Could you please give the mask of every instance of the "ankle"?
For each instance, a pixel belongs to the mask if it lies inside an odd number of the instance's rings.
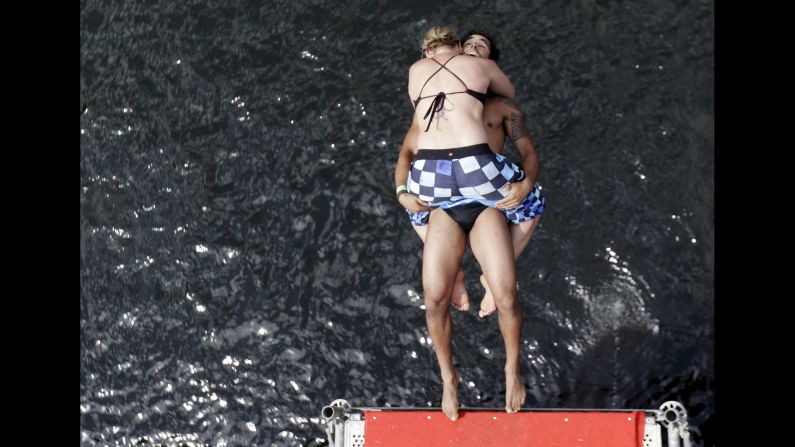
[[[457,383],[460,379],[460,378],[457,372],[453,371],[452,373],[448,374],[442,374],[442,379],[443,383],[447,384],[452,383]]]
[[[506,364],[504,370],[506,377],[509,376],[519,376],[520,374],[520,366],[518,362],[506,362]]]

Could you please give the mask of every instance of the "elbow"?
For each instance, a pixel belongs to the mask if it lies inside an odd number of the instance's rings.
[[[514,86],[512,85],[511,85],[508,90],[506,95],[504,95],[506,98],[511,100],[515,99],[516,95],[516,90]]]

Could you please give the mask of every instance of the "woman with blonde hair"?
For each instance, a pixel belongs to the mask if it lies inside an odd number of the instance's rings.
[[[450,420],[458,419],[457,385],[461,381],[452,361],[452,323],[449,306],[452,287],[469,237],[473,252],[482,269],[499,311],[499,325],[505,344],[506,412],[517,412],[525,400],[526,391],[520,376],[519,362],[522,313],[516,294],[515,265],[510,233],[503,213],[494,207],[495,202],[507,196],[509,192],[504,185],[523,180],[524,174],[521,168],[490,150],[482,119],[483,105],[487,90],[513,100],[515,87],[493,60],[462,55],[461,46],[454,29],[436,25],[426,32],[422,47],[423,57],[409,68],[408,92],[415,109],[414,120],[424,128],[417,140],[417,153],[406,185],[397,186],[397,194],[410,193],[436,207],[430,214],[423,256],[422,276],[427,324],[437,357],[443,382],[442,410]]]

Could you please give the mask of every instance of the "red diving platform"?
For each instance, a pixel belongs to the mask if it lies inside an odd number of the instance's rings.
[[[684,407],[677,402],[668,401],[658,410],[590,410],[568,409],[525,409],[512,414],[492,409],[476,408],[461,408],[458,421],[450,421],[439,408],[418,409],[414,408],[352,408],[345,400],[336,400],[322,409],[322,413],[330,447],[389,447],[396,446],[437,447],[443,446],[472,447],[524,446],[531,447],[679,447],[682,440],[684,447],[690,447],[690,439]],[[661,426],[667,428],[667,444],[663,444]]]

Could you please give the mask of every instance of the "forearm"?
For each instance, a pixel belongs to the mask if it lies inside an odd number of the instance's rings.
[[[539,165],[536,153],[529,138],[526,137],[514,143],[521,156],[520,163],[525,173],[524,179],[516,183],[511,184],[509,195],[496,203],[496,207],[500,209],[511,209],[523,202],[532,190],[538,175]]]
[[[520,163],[526,174],[526,181],[531,186],[536,182],[539,172],[539,162],[536,148],[525,122],[525,115],[510,101],[506,101],[510,112],[504,121],[507,136],[514,146],[521,157]]]
[[[411,163],[413,161],[414,155],[409,147],[404,144],[401,148],[396,164],[394,178],[394,185],[397,186],[406,184]]]
[[[538,176],[539,170],[539,163],[534,144],[524,123],[524,116],[522,112],[512,104],[511,100],[506,100],[504,105],[508,107],[508,111],[504,115],[504,126],[508,138],[513,144],[520,155],[521,159],[520,163],[525,173],[524,179],[510,188],[510,195],[497,202],[496,206],[501,209],[509,209],[516,206],[525,200],[527,196],[532,190]]]
[[[397,195],[397,199],[401,206],[413,213],[417,213],[423,211],[429,210],[427,203],[407,191],[406,185],[410,169],[411,163],[415,157],[412,147],[408,142],[414,140],[410,140],[410,135],[408,135],[400,151],[398,159],[396,164],[394,182],[396,186],[395,191]]]
[[[513,142],[516,148],[521,157],[520,163],[525,172],[525,179],[523,180],[532,186],[537,180],[540,168],[539,162],[536,150],[531,138],[527,136]]]

